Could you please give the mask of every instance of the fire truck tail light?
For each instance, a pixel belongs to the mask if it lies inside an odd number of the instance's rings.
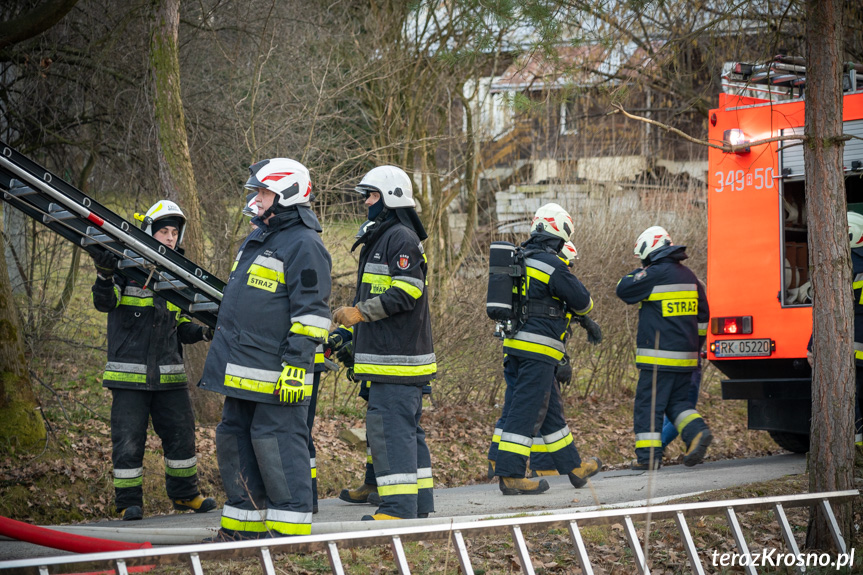
[[[748,334],[752,334],[752,316],[736,316],[730,317],[711,318],[711,333],[714,335],[725,335]]]

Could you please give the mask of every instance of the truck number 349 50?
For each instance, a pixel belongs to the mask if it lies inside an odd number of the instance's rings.
[[[718,193],[725,191],[741,191],[746,187],[754,187],[755,190],[774,188],[774,171],[772,167],[766,168],[756,168],[753,173],[743,170],[731,170],[727,172],[718,171],[714,173],[715,179],[715,185],[712,190]]]

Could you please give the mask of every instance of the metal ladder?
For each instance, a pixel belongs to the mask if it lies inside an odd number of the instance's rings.
[[[6,202],[93,255],[108,250],[120,258],[117,273],[141,285],[146,286],[206,325],[215,327],[217,314],[225,283],[176,251],[169,249],[134,225],[97,202],[32,160],[0,141],[0,189]]]
[[[325,551],[333,574],[341,575],[345,573],[340,556],[340,549],[390,545],[399,574],[406,575],[411,573],[403,543],[407,541],[452,541],[463,575],[474,573],[464,536],[510,533],[524,574],[533,575],[534,571],[523,529],[568,528],[579,565],[585,575],[592,575],[593,571],[580,530],[586,526],[622,523],[640,575],[649,575],[645,552],[637,536],[635,521],[674,519],[693,573],[703,575],[705,570],[686,521],[686,516],[725,515],[740,554],[748,555],[749,549],[737,517],[738,512],[773,509],[789,552],[800,559],[801,555],[784,509],[794,507],[821,506],[826,513],[834,541],[842,554],[847,550],[829,501],[843,501],[859,496],[858,490],[732,500],[615,509],[432,525],[236,542],[191,545],[118,552],[0,562],[0,571],[43,574],[111,569],[120,575],[128,575],[132,566],[187,564],[194,575],[204,575],[203,560],[221,560],[257,557],[265,575],[277,575],[273,557],[275,553],[302,553],[312,551]],[[747,573],[756,574],[752,565],[745,567]]]

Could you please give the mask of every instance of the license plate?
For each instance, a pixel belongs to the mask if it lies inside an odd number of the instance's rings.
[[[771,339],[744,339],[742,340],[718,340],[714,342],[714,353],[716,357],[748,357],[771,356]]]

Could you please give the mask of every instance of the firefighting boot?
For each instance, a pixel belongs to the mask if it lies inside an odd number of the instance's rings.
[[[539,482],[524,478],[512,477],[499,477],[499,487],[504,495],[533,494],[539,494],[549,490],[549,483],[544,479]]]
[[[388,515],[386,514],[377,513],[373,515],[366,515],[362,516],[361,521],[369,521],[390,520],[398,520],[403,518]]]
[[[205,513],[217,508],[217,503],[212,497],[205,498],[199,494],[194,498],[189,500],[179,500],[181,499],[172,500],[174,510],[183,511],[192,510],[196,513]]]
[[[138,506],[131,506],[121,510],[122,516],[122,520],[126,521],[139,520],[143,519],[143,514],[142,507]]]
[[[363,504],[369,502],[368,499],[370,493],[377,493],[377,485],[369,485],[364,483],[361,487],[354,489],[342,489],[338,497],[342,500],[351,503]]]
[[[647,471],[651,469],[651,464],[648,462],[644,462],[644,463],[633,460],[631,464],[631,470],[636,471]],[[654,459],[652,463],[652,469],[656,470],[660,469],[661,465],[661,459]]]
[[[539,469],[531,469],[530,476],[532,478],[550,476],[554,476],[559,475],[558,471],[554,469],[545,469],[547,470]]]
[[[707,449],[713,438],[712,434],[709,429],[704,429],[695,436],[688,446],[684,458],[684,466],[691,467],[703,462]]]
[[[487,476],[489,480],[494,479],[495,475],[495,461],[493,460],[488,460],[488,463]]]
[[[577,488],[580,488],[586,485],[588,479],[598,473],[601,469],[603,465],[601,460],[597,457],[593,457],[582,461],[581,465],[568,473],[569,478],[572,485]]]

